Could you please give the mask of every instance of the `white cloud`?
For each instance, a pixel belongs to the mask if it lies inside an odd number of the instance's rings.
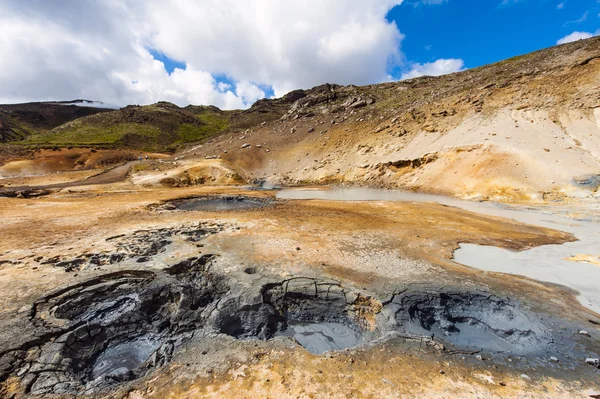
[[[306,88],[323,83],[358,84],[375,83],[386,79],[388,66],[401,62],[400,44],[403,37],[395,23],[385,20],[387,12],[404,0],[308,0],[301,2],[285,2],[277,0],[176,0],[99,0],[92,2],[74,2],[66,0],[2,0],[0,6],[0,102],[85,98],[102,101],[109,104],[144,104],[165,100],[180,104],[213,104],[223,108],[246,107],[266,93],[258,85],[271,86],[277,96],[295,88]],[[176,69],[169,75],[161,62],[151,56],[149,48],[185,63],[185,69]],[[215,81],[216,75],[227,76],[227,83]]]
[[[557,43],[558,45],[572,42],[576,41],[590,38],[596,35],[600,34],[600,30],[593,33],[576,31],[558,40]]]
[[[256,85],[247,81],[243,81],[237,83],[236,90],[236,94],[242,99],[244,103],[252,104],[257,100],[265,97],[265,92]]]
[[[564,4],[565,6],[564,2],[562,2],[557,5],[557,9],[559,9],[559,10],[564,8]]]
[[[563,25],[565,26],[569,24],[579,24],[584,22],[587,20],[589,13],[589,11],[585,11],[583,15],[578,19],[576,20],[568,21]]]
[[[151,0],[145,10],[145,17],[155,29],[151,36],[153,46],[172,58],[186,60],[211,73],[226,73],[234,79],[272,85],[277,96],[296,88],[306,88],[326,82],[345,84],[365,84],[379,81],[385,77],[388,62],[400,55],[398,49],[402,36],[395,24],[385,20],[387,12],[403,0],[344,0],[289,2],[273,0],[260,0],[240,2],[236,0],[217,0],[207,1],[181,0],[177,2]]]
[[[223,82],[219,82],[217,85],[218,90],[222,92],[229,90],[232,86],[230,84]]]
[[[508,6],[519,3],[523,0],[503,0],[500,6]]]
[[[402,80],[414,78],[422,76],[438,76],[459,71],[464,70],[464,61],[461,59],[439,59],[433,62],[422,64],[413,64],[411,69],[407,72],[402,74],[401,78]]]

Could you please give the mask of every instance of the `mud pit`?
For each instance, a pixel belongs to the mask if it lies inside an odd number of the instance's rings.
[[[33,306],[30,319],[40,337],[3,354],[0,358],[3,372],[0,382],[12,374],[20,377],[24,392],[35,395],[58,394],[92,394],[138,378],[168,363],[181,345],[193,338],[201,339],[206,332],[217,331],[242,339],[257,338],[267,340],[277,335],[287,335],[287,329],[298,331],[299,323],[308,324],[298,342],[313,353],[342,349],[359,343],[364,330],[356,313],[356,304],[348,303],[345,290],[335,283],[303,278],[256,286],[259,296],[232,286],[225,277],[210,272],[213,254],[188,259],[161,271],[124,271],[107,274],[53,293],[40,299]],[[319,334],[328,340],[310,337],[309,331]]]
[[[551,348],[554,338],[540,316],[523,309],[510,300],[499,298],[488,293],[466,292],[416,292],[405,295],[395,296],[389,305],[384,308],[384,312],[390,312],[392,318],[399,329],[408,333],[423,336],[429,336],[457,349],[490,352],[504,352],[519,355],[545,355]]]
[[[171,201],[163,205],[160,209],[167,210],[196,211],[230,211],[254,209],[261,208],[272,205],[274,202],[268,199],[257,198],[241,196],[219,196],[215,197],[201,197],[184,199]]]
[[[216,322],[221,332],[241,339],[256,338],[266,340],[278,336],[292,337],[309,352],[318,354],[331,350],[339,350],[355,346],[362,342],[362,337],[370,335],[363,324],[354,304],[349,302],[349,295],[338,283],[306,278],[296,278],[279,283],[265,285],[261,290],[261,301],[253,304],[240,304],[246,299],[240,298],[230,305],[230,310],[225,312]]]
[[[223,281],[209,273],[208,266],[211,255],[187,260],[161,272],[126,271],[109,274],[57,292],[40,299],[34,306],[32,312],[32,322],[41,333],[39,340],[24,345],[24,350],[15,350],[4,355],[2,360],[17,365],[24,391],[35,395],[91,393],[121,382],[133,380],[169,362],[174,351],[202,328],[205,320],[214,308],[214,302],[228,290]]]

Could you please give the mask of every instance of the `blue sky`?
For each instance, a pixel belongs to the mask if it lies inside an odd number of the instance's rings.
[[[177,68],[182,69],[186,68],[185,62],[175,60],[168,57],[163,53],[154,49],[147,47],[147,49],[154,59],[162,62],[166,71],[170,74]]]
[[[600,34],[600,0],[218,0],[105,0],[83,1],[61,0],[0,0],[0,53],[9,55],[0,59],[0,103],[6,103],[83,98],[120,106],[168,101],[184,106],[188,104],[211,104],[226,109],[247,108],[260,98],[284,95],[291,90],[329,83],[363,85],[427,75],[439,75],[476,67],[564,42]]]
[[[392,79],[399,79],[416,64],[428,64],[440,59],[458,59],[464,61],[464,68],[473,68],[555,45],[558,40],[574,32],[596,32],[600,26],[600,0],[407,0],[402,4],[393,8],[386,16],[387,21],[395,23],[404,37],[401,43],[402,60],[400,64],[396,63],[389,66],[387,71]],[[171,59],[162,53],[149,49],[154,58],[163,62],[169,74],[176,68],[185,69],[185,63]],[[214,76],[217,82],[235,86],[234,79],[222,74]],[[267,84],[258,84],[268,98],[274,95],[272,87]]]
[[[388,72],[395,78],[400,78],[403,71],[410,69],[411,63],[428,63],[440,59],[458,58],[463,60],[467,68],[473,68],[552,46],[561,38],[575,31],[594,32],[600,27],[600,0],[510,0],[505,3],[500,0],[447,0],[437,4],[437,0],[432,0],[436,4],[424,4],[420,1],[406,1],[402,4],[393,8],[387,15],[387,20],[396,24],[405,36],[401,46],[407,61],[403,66],[392,66]],[[166,70],[171,74],[175,68],[185,69],[185,63],[174,60],[155,50],[149,49],[154,58],[164,63]],[[233,83],[225,75],[217,77],[218,82]],[[263,89],[270,90],[266,85]]]
[[[449,0],[436,5],[426,5],[419,2],[407,1],[391,10],[387,16],[388,20],[395,21],[402,33],[406,36],[402,43],[402,50],[410,62],[425,63],[441,58],[459,58],[464,60],[466,67],[471,68],[487,64],[555,45],[559,39],[575,31],[594,32],[600,27],[600,2],[596,0],[511,0],[502,5],[502,0]]]

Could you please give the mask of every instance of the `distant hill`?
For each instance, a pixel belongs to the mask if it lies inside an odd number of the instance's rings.
[[[70,121],[47,132],[31,136],[23,144],[48,145],[100,146],[105,147],[140,149],[150,151],[167,151],[175,149],[177,145],[202,140],[227,129],[232,111],[223,111],[213,106],[189,106],[182,108],[174,104],[166,102],[160,102],[155,104],[143,106],[132,105],[121,109],[98,113]]]
[[[260,100],[247,110],[233,114],[230,119],[231,132],[226,132],[203,145],[190,148],[184,155],[213,158],[220,157],[248,177],[277,184],[297,185],[349,184],[425,191],[460,197],[506,201],[556,201],[572,196],[600,198],[600,36],[515,57],[490,65],[438,77],[424,76],[408,80],[361,86],[325,84],[311,89],[294,91],[282,98]]]
[[[79,99],[79,100],[56,102],[37,102],[17,104],[0,104],[0,142],[12,142],[22,140],[32,135],[46,132],[54,128],[63,124],[79,118],[100,113],[111,111],[110,109],[93,106],[98,103],[92,101]]]
[[[575,195],[600,197],[600,49],[600,36],[511,58],[494,64],[438,77],[425,76],[407,80],[362,86],[325,84],[310,89],[293,91],[280,98],[259,100],[246,110],[224,111],[212,106],[179,106],[165,102],[144,106],[129,106],[118,110],[99,112],[72,120],[48,130],[51,124],[34,123],[42,131],[32,135],[23,127],[19,150],[43,146],[87,146],[160,152],[182,150],[182,157],[221,158],[251,179],[287,184],[350,184],[424,191],[461,197],[507,201],[556,201]],[[47,107],[72,107],[51,102]]]

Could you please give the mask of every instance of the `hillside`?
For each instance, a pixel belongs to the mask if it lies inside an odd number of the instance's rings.
[[[75,101],[52,102],[37,102],[17,104],[0,104],[0,143],[3,143],[21,140],[31,135],[45,132],[70,121],[90,115],[111,111],[110,109],[96,107],[92,106],[93,102],[86,100],[73,100]]]
[[[245,171],[248,179],[288,184],[346,184],[401,188],[454,195],[465,198],[510,201],[539,201],[598,195],[600,177],[600,37],[551,48],[479,68],[440,77],[425,77],[362,87],[327,85],[288,94],[287,99],[261,100],[249,109],[235,116],[238,120],[249,120],[244,130],[236,129],[201,147],[194,147],[186,153],[202,157],[219,157]]]
[[[88,146],[161,152],[182,151],[188,165],[217,157],[247,181],[268,181],[277,185],[336,184],[408,189],[457,196],[465,199],[532,202],[561,201],[570,198],[598,198],[600,182],[600,38],[596,37],[546,49],[486,66],[440,77],[429,77],[357,87],[326,84],[307,90],[294,90],[281,98],[260,100],[245,111],[224,111],[212,106],[189,106],[182,108],[166,102],[145,106],[132,106],[79,118],[21,141],[26,146]],[[145,176],[144,181],[161,181]]]
[[[211,106],[190,106],[183,108],[167,102],[160,102],[156,104],[145,106],[128,106],[119,110],[83,117],[64,124],[45,133],[33,136],[24,142],[28,144],[40,144],[86,146],[96,146],[163,151],[173,150],[177,144],[197,141],[211,136],[227,127],[230,113]]]

